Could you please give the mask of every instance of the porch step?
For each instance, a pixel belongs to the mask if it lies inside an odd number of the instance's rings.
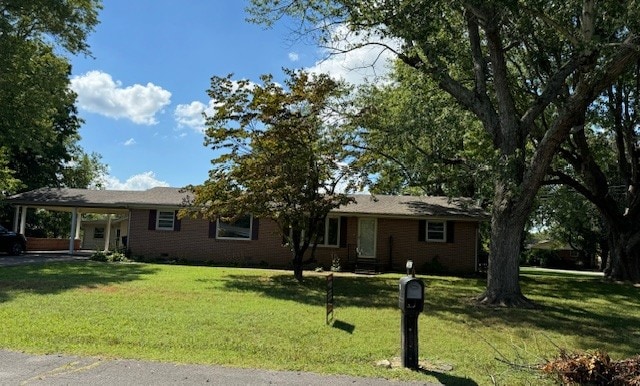
[[[356,262],[355,271],[356,274],[377,274],[377,263],[376,259],[370,259],[358,258]]]

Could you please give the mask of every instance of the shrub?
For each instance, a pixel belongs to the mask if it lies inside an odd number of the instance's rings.
[[[90,259],[94,261],[107,262],[126,262],[131,261],[123,253],[119,252],[110,252],[96,251],[91,255]]]

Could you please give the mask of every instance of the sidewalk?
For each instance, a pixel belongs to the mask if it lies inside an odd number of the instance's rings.
[[[47,355],[35,356],[10,351],[0,350],[0,385],[164,385],[198,385],[202,384],[223,385],[344,385],[357,386],[361,385],[384,386],[390,385],[399,386],[420,385],[437,386],[430,383],[389,381],[382,379],[328,375],[328,376],[302,372],[245,369],[200,365],[184,365],[167,363],[127,360],[114,360],[90,357],[82,357],[59,355]]]

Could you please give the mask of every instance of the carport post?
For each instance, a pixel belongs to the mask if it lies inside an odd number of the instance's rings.
[[[111,225],[112,215],[108,213],[107,218],[107,224],[104,237],[105,237],[104,252],[108,252],[109,251],[109,247],[111,234]]]
[[[26,218],[28,207],[24,206],[23,205],[22,210],[20,224],[20,229],[19,233],[23,234],[24,235],[25,234],[26,224]]]
[[[70,233],[69,254],[73,255],[74,251],[75,236],[76,230],[76,229],[78,210],[77,208],[73,208],[72,215]]]
[[[13,230],[14,232],[18,232],[19,228],[20,212],[21,206],[16,206],[15,209],[14,221]]]

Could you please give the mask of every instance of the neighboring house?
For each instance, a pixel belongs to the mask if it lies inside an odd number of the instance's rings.
[[[274,267],[289,267],[292,255],[282,241],[282,237],[274,221],[248,215],[231,224],[220,220],[208,220],[188,218],[178,219],[177,212],[186,200],[188,194],[177,188],[158,187],[144,191],[116,191],[73,189],[40,189],[12,196],[8,201],[16,207],[15,228],[23,231],[27,208],[42,208],[56,210],[71,211],[75,220],[79,213],[108,213],[127,217],[127,235],[127,248],[133,256],[201,261],[220,264],[263,265]],[[469,273],[477,270],[479,223],[487,218],[487,214],[470,200],[419,196],[354,195],[356,202],[334,210],[327,219],[321,245],[316,249],[316,264],[328,268],[336,258],[344,268],[351,269],[357,265],[383,270],[402,271],[408,259],[412,261],[419,272],[428,267],[442,269],[449,272]],[[73,235],[79,227],[73,219],[70,228]]]
[[[582,252],[573,248],[569,244],[551,240],[542,240],[526,246],[532,253],[530,264],[556,268],[591,268],[596,265],[595,258],[588,257]]]

